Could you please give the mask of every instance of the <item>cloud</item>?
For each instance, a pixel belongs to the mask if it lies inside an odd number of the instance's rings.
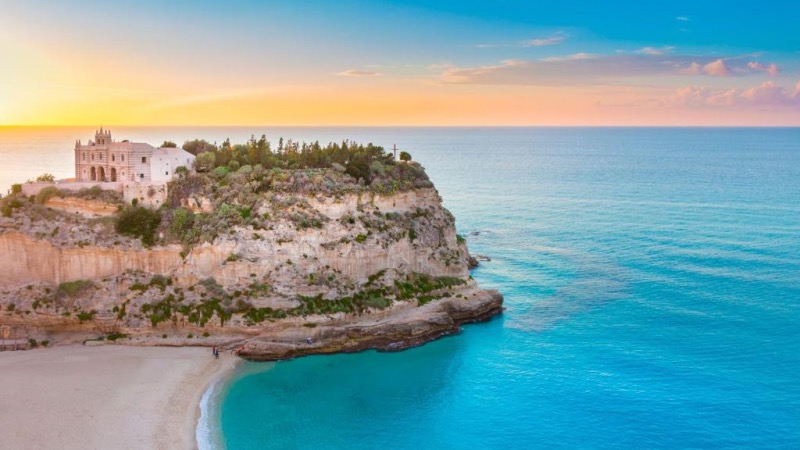
[[[557,34],[547,38],[541,38],[524,41],[520,44],[524,47],[538,47],[554,45],[560,43],[566,39],[566,36],[562,34]]]
[[[744,75],[757,73],[742,60],[724,60],[720,58],[714,59],[668,53],[672,47],[646,48],[633,53],[622,53],[607,55],[582,53],[532,60],[505,60],[497,64],[474,67],[463,67],[453,66],[442,68],[440,79],[442,83],[470,84],[519,85],[537,85],[614,84],[621,84],[626,79],[659,76],[699,75],[721,77],[735,74]]]
[[[672,51],[675,48],[672,46],[664,46],[662,47],[645,47],[638,50],[635,52],[641,54],[654,56],[659,55],[663,55]]]
[[[701,74],[702,72],[702,67],[699,63],[695,62],[691,62],[688,66],[680,70],[680,74],[681,73],[689,75],[694,75]]]
[[[524,85],[571,85],[593,83],[618,83],[620,77],[627,77],[667,73],[673,70],[668,63],[659,58],[643,55],[594,55],[586,53],[578,53],[570,55],[533,60],[504,60],[498,64],[467,68],[451,66],[441,72],[440,81],[446,84]]]
[[[559,32],[549,37],[543,38],[536,38],[519,42],[491,43],[483,43],[475,45],[478,48],[490,48],[513,47],[541,47],[559,44],[568,38],[568,35],[562,32]]]
[[[632,79],[642,79],[648,77],[680,76],[684,75],[718,77],[748,76],[766,73],[772,75],[780,73],[777,65],[760,63],[740,57],[709,57],[675,54],[671,46],[659,47],[645,47],[634,52],[620,52],[613,54],[600,54],[580,53],[529,60],[525,59],[504,60],[499,63],[475,67],[443,66],[439,68],[440,82],[450,84],[530,85],[535,86],[562,85],[585,85],[593,84],[621,85]]]
[[[778,66],[773,63],[766,65],[756,61],[748,62],[747,67],[755,71],[762,71],[766,73],[771,76],[775,76],[779,74],[780,70]]]
[[[676,20],[682,22],[687,22],[691,20],[688,17],[684,16],[678,16],[677,15]]]
[[[354,69],[351,69],[336,73],[335,75],[339,76],[354,77],[371,77],[380,75],[380,72],[359,70]]]
[[[599,57],[596,55],[580,52],[582,53],[577,53],[570,55],[559,57],[549,57],[541,59],[540,61],[547,62],[553,62],[572,61],[593,59]]]
[[[768,81],[756,86],[745,89],[740,88],[722,89],[712,89],[705,87],[689,86],[678,89],[672,96],[661,99],[659,103],[663,106],[694,107],[754,107],[763,108],[800,107],[800,81],[795,87],[794,92]]]
[[[731,72],[724,60],[718,59],[703,66],[702,71],[708,75],[720,77],[729,76]]]

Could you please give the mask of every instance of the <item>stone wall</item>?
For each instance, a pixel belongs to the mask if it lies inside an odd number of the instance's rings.
[[[22,184],[22,192],[27,196],[36,195],[43,189],[47,187],[54,186],[60,190],[77,191],[97,186],[104,190],[123,192],[123,183],[119,182],[87,182],[65,181],[61,181],[53,183],[42,182],[40,183],[28,183]]]
[[[167,184],[162,182],[146,182],[144,183],[124,183],[122,191],[124,200],[129,203],[134,199],[138,199],[138,205],[157,208],[164,204],[167,199]]]

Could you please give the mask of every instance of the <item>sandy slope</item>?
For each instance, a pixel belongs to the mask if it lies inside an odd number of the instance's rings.
[[[208,348],[167,348],[111,346],[93,347],[72,346],[50,349],[0,353],[0,449],[182,449],[195,447],[194,432],[200,398],[205,388],[215,376],[232,366],[238,358],[226,354],[215,360]]]

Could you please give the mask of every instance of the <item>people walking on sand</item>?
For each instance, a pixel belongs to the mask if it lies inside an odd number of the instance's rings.
[[[217,356],[217,347],[218,346],[214,345],[212,347],[212,355]]]

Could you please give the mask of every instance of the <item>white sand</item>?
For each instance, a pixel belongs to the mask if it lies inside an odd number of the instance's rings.
[[[13,352],[0,352],[0,448],[17,449],[180,449],[195,448],[195,428],[199,412],[198,405],[203,392],[213,379],[233,366],[237,358],[226,354],[215,360],[207,348],[128,347],[114,345],[97,347],[74,346]]]

